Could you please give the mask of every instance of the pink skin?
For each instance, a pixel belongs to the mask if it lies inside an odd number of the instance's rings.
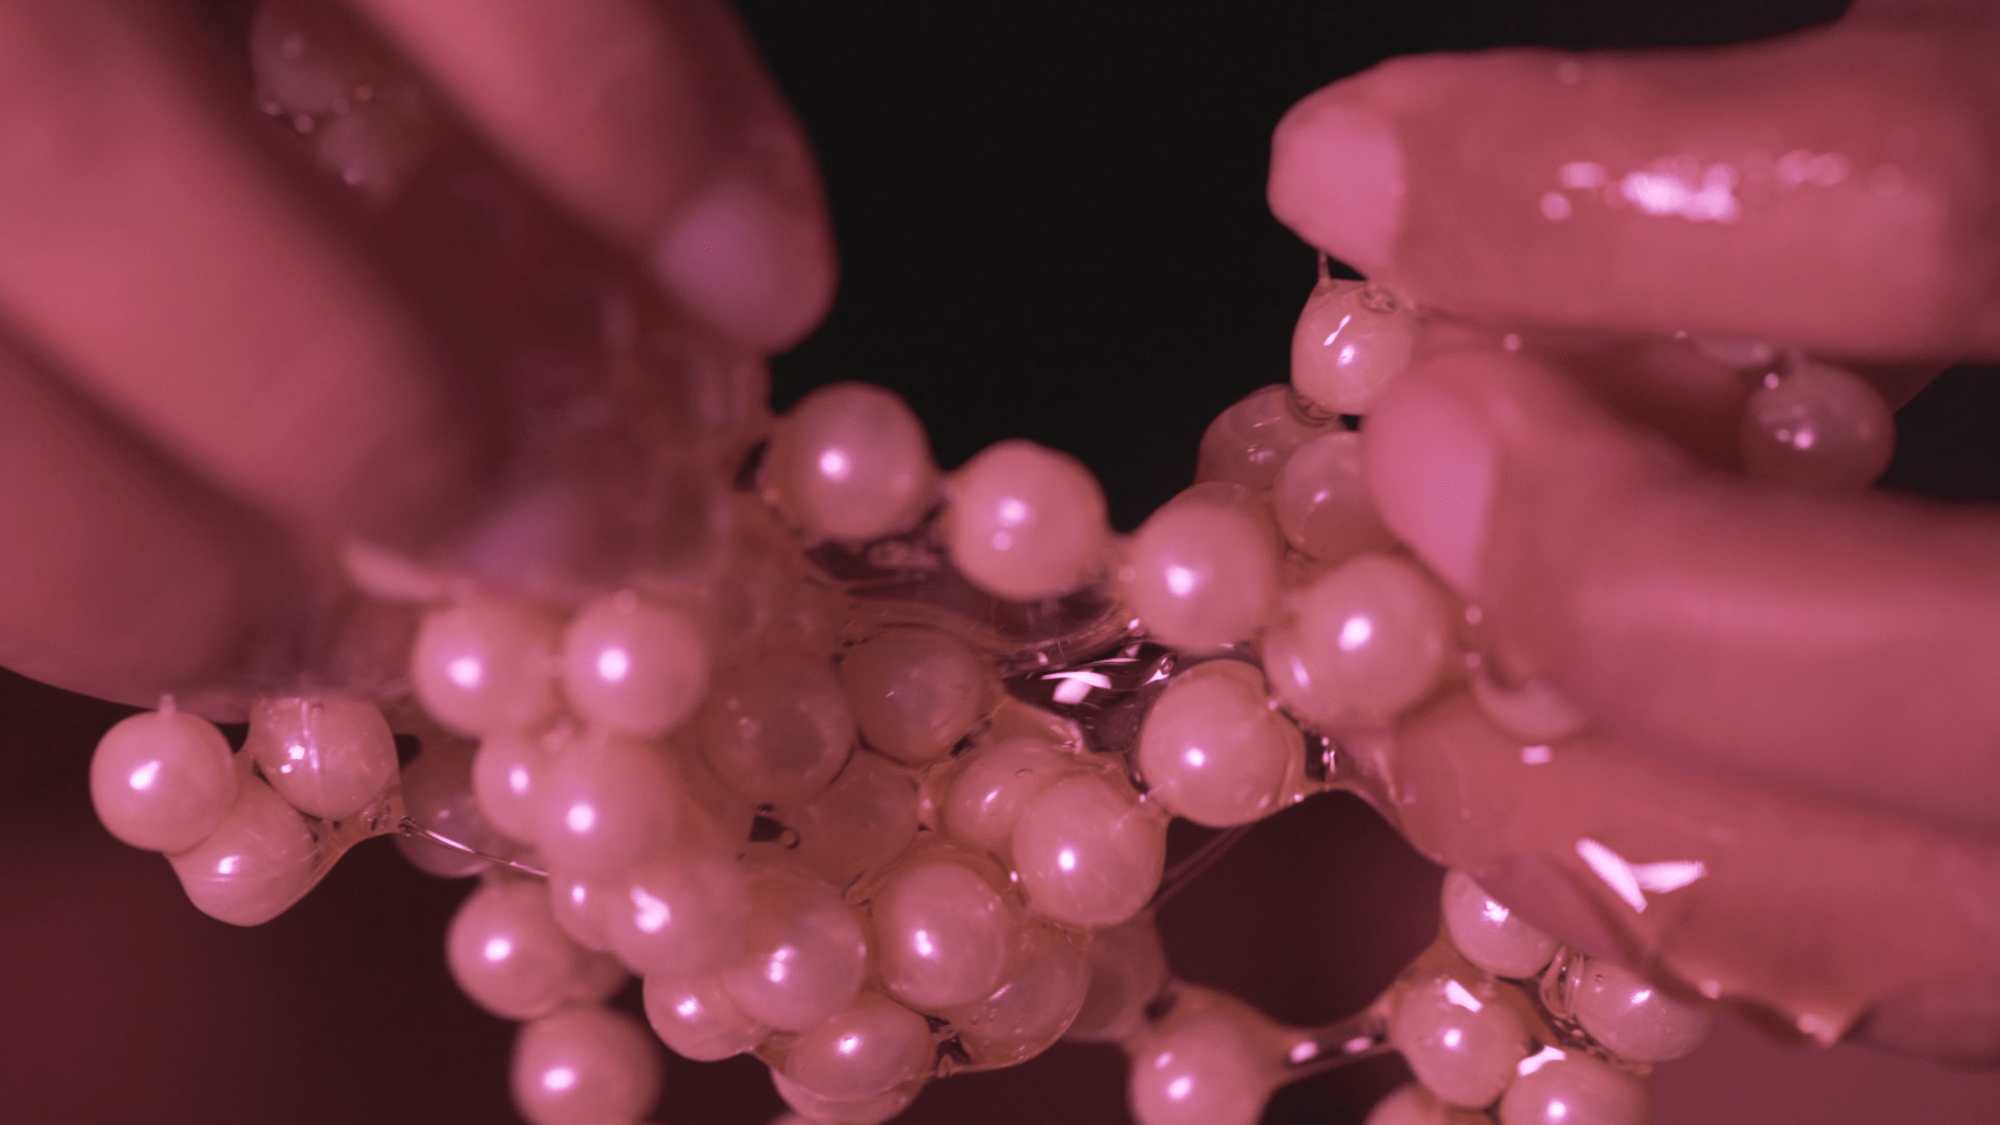
[[[348,225],[340,202],[256,127],[219,60],[178,6],[82,2],[8,7],[0,15],[0,85],[7,94],[0,141],[0,367],[10,479],[38,484],[0,505],[0,592],[1,661],[62,687],[144,704],[164,691],[217,693],[301,675],[341,678],[320,653],[355,645],[328,596],[336,587],[319,546],[349,534],[446,557],[510,497],[495,494],[520,437],[480,405],[489,397],[451,330],[417,311],[405,278]],[[763,353],[792,345],[820,320],[832,296],[835,261],[811,149],[727,5],[717,0],[659,5],[620,0],[487,4],[373,0],[358,5],[521,174],[657,279],[682,316],[728,348]]]
[[[1506,674],[1549,679],[1641,762],[1755,792],[1772,783],[1854,811],[1800,828],[1829,855],[1851,848],[1877,814],[1956,840],[1989,865],[2000,850],[2000,698],[1991,675],[2000,651],[2000,514],[1860,493],[1811,493],[1724,476],[1746,387],[1667,335],[1782,341],[1875,365],[1867,373],[1898,404],[1945,362],[2000,355],[2000,241],[1992,221],[1993,139],[2000,136],[2000,26],[1985,3],[1873,4],[1831,28],[1720,51],[1589,57],[1520,51],[1398,60],[1309,96],[1277,129],[1269,193],[1274,212],[1302,236],[1444,312],[1503,328],[1450,328],[1379,402],[1367,425],[1366,469],[1385,522],[1485,614],[1485,639]],[[1886,1002],[1863,1029],[1892,1045],[1950,1058],[2000,1059],[2000,972]],[[1904,915],[1853,910],[1809,938],[1784,939],[1775,895],[1767,917],[1693,923],[1697,939],[1746,941],[1780,964],[1788,950],[1830,965],[1853,951],[1907,952]],[[1534,863],[1511,862],[1492,887],[1559,934],[1601,944],[1595,922]],[[1835,907],[1858,880],[1914,886],[1943,902],[1965,892],[1935,869],[1877,870],[1814,891]],[[1638,767],[1573,796],[1579,810],[1617,808]],[[1439,837],[1444,859],[1477,867],[1476,845]],[[1515,354],[1493,346],[1508,329],[1528,338]]]

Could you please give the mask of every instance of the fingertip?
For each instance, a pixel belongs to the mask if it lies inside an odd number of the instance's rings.
[[[1405,188],[1403,148],[1390,121],[1355,96],[1350,83],[1340,83],[1313,94],[1288,112],[1274,132],[1267,198],[1274,215],[1303,239],[1369,276],[1378,276],[1388,264],[1403,224]]]
[[[1476,596],[1493,500],[1498,485],[1499,453],[1495,440],[1476,410],[1445,381],[1412,373],[1383,396],[1369,416],[1363,446],[1365,480],[1384,522],[1462,596]]]
[[[759,352],[776,353],[797,344],[825,317],[835,290],[836,268],[831,236],[817,193],[786,192],[759,178],[738,174],[723,176],[678,216],[658,241],[652,260],[653,271],[680,306],[725,336]]]

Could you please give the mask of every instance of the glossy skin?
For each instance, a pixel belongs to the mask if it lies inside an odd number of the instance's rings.
[[[207,633],[206,632],[206,624],[202,629],[202,633],[198,633],[198,637],[206,637]],[[187,618],[191,621],[197,617],[200,617],[200,615],[194,615],[194,613],[190,613]],[[1172,486],[1177,486],[1183,481],[1179,479],[1181,478],[1176,478],[1172,484]],[[1286,297],[1286,302],[1292,302],[1292,297],[1289,293]],[[152,691],[152,686],[149,682],[146,686],[146,691]],[[116,526],[116,520],[110,520],[110,524],[112,524],[112,526]],[[170,571],[170,568],[162,566],[162,571]],[[120,558],[120,565],[124,565],[124,558]],[[158,871],[152,871],[152,875],[158,875]],[[992,434],[992,436],[1002,436],[1002,434]],[[116,510],[116,508],[106,508],[106,510]],[[1222,402],[1219,402],[1215,405],[1219,407]],[[1282,330],[1282,324],[1280,324],[1280,330]],[[1300,266],[1300,268],[1304,268],[1304,266]],[[1198,432],[1198,428],[1196,428],[1196,432]],[[1212,412],[1212,410],[1209,411]],[[1186,442],[1183,443],[1186,444]],[[1175,447],[1178,448],[1178,446]],[[189,537],[192,538],[192,536]],[[102,573],[102,571],[99,572]],[[96,591],[93,592],[96,593]],[[206,613],[206,611],[203,612]],[[431,968],[434,969],[434,967]]]

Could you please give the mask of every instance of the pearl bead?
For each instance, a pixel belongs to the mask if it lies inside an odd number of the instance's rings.
[[[875,1096],[850,1100],[829,1099],[809,1091],[774,1069],[771,1073],[774,1087],[786,1104],[796,1112],[799,1120],[817,1125],[879,1125],[896,1117],[912,1103],[922,1086],[915,1083]]]
[[[984,661],[967,644],[940,630],[921,628],[894,628],[862,642],[846,653],[839,667],[839,679],[849,699],[861,733],[871,747],[905,764],[920,765],[944,755],[975,723],[985,705],[990,674]]]
[[[1524,979],[1535,975],[1548,965],[1558,943],[1514,915],[1511,910],[1492,899],[1463,871],[1451,870],[1443,880],[1441,911],[1444,924],[1454,946],[1469,962],[1498,977]]]
[[[698,814],[688,809],[681,785],[661,748],[621,736],[605,736],[575,743],[553,758],[540,789],[535,837],[550,867],[588,877],[612,876],[628,869],[671,840],[678,825]]]
[[[240,782],[236,800],[219,826],[195,847],[168,857],[192,904],[210,917],[239,926],[257,925],[275,918],[308,891],[321,873],[319,847],[303,816],[261,780],[246,778]]]
[[[569,623],[562,637],[563,689],[573,709],[586,721],[606,728],[643,736],[658,734],[674,728],[694,713],[708,687],[708,646],[700,630],[686,614],[674,608],[641,603],[634,595],[626,593],[598,599],[585,605]]]
[[[611,948],[605,920],[605,903],[610,893],[606,887],[575,875],[553,870],[547,880],[550,911],[558,926],[573,940],[586,949],[607,953]]]
[[[1263,677],[1254,667],[1232,660],[1215,660],[1174,677],[1146,714],[1138,737],[1137,764],[1151,794],[1169,812],[1209,827],[1229,827],[1261,819],[1282,807],[1290,781],[1304,759],[1303,739],[1296,727],[1270,707]]]
[[[489,855],[504,855],[511,851],[508,837],[498,831],[486,817],[472,788],[472,766],[477,748],[469,741],[450,736],[426,738],[420,753],[401,773],[399,785],[406,815],[435,833]],[[477,874],[490,866],[488,861],[419,836],[398,833],[394,838],[396,847],[415,867],[442,878],[461,878]]]
[[[820,1025],[853,1002],[867,972],[868,946],[861,925],[837,895],[806,878],[779,870],[765,870],[752,878],[752,909],[747,928],[746,952],[723,970],[722,979],[727,992],[747,1017],[780,1030],[804,1032]]]
[[[928,1072],[935,1060],[935,1046],[925,1018],[877,993],[862,993],[853,1005],[818,1027],[800,1036],[789,1049],[783,1069],[784,1076],[804,1089],[829,1100],[848,1101],[880,1095]]]
[[[574,999],[591,981],[593,969],[603,958],[582,948],[566,936],[552,917],[545,888],[537,882],[511,880],[486,882],[465,900],[453,917],[446,934],[447,963],[452,976],[464,993],[482,1008],[503,1019],[522,1020],[546,1015]]]
[[[1127,546],[1118,575],[1124,595],[1147,631],[1165,643],[1182,649],[1203,650],[1251,638],[1263,624],[1275,601],[1278,582],[1278,547],[1264,524],[1248,512],[1232,506],[1190,500],[1164,507],[1144,523]]]
[[[209,721],[183,712],[146,712],[123,719],[104,735],[93,754],[89,781],[94,810],[108,831],[126,844],[148,850],[173,853],[190,849],[214,832],[228,814],[237,795],[238,777],[229,746],[220,731]]]
[[[1490,985],[1472,988],[1447,975],[1412,984],[1394,1006],[1390,1023],[1391,1040],[1420,1082],[1447,1103],[1470,1109],[1485,1107],[1499,1097],[1527,1052],[1529,1038],[1520,1018],[1507,1007]]]
[[[643,1027],[625,1014],[598,1007],[569,1008],[523,1025],[516,1039],[512,1064],[512,1088],[516,1107],[531,1125],[609,1125],[636,1122],[659,1100],[661,1067]]]
[[[1449,614],[1444,597],[1419,567],[1399,557],[1367,553],[1322,576],[1294,597],[1294,623],[1266,645],[1266,665],[1281,697],[1314,721],[1330,723],[1391,717],[1432,692],[1443,672],[1451,636]]]
[[[474,757],[472,771],[473,791],[488,822],[503,834],[522,843],[534,844],[539,817],[540,787],[550,766],[550,756],[543,744],[544,735],[523,731],[493,735],[481,740]]]
[[[964,757],[948,786],[940,818],[946,831],[969,846],[991,852],[1004,861],[1011,859],[1013,831],[1028,803],[1055,782],[1079,770],[1078,760],[1043,739],[1024,735],[983,744]]]
[[[1326,432],[1326,425],[1302,417],[1293,406],[1290,386],[1274,385],[1258,389],[1223,412],[1208,426],[1200,443],[1196,479],[1200,482],[1233,482],[1255,490],[1270,487],[1290,453],[1312,438]]]
[[[1544,1061],[1538,1067],[1515,1078],[1499,1103],[1498,1118],[1501,1125],[1644,1125],[1649,1116],[1648,1086],[1644,1079],[1614,1069],[1590,1057],[1570,1053],[1561,1058]]]
[[[1009,1066],[1040,1053],[1066,1032],[1082,1006],[1091,975],[1090,961],[1079,940],[1057,925],[1038,920],[1026,927],[1013,969],[1001,985],[981,1000],[945,1014],[957,1030],[961,1043],[978,1063]]]
[[[1587,957],[1570,969],[1576,982],[1571,1002],[1576,1019],[1592,1037],[1619,1056],[1637,1062],[1662,1062],[1683,1057],[1698,1048],[1713,1028],[1715,1017],[1711,1009],[1672,998],[1644,978],[1612,962]]]
[[[750,909],[749,885],[739,865],[727,856],[659,856],[641,865],[607,894],[601,914],[612,949],[629,969],[644,976],[693,977],[711,973],[741,953]]]
[[[428,613],[420,627],[411,662],[412,682],[421,705],[434,719],[458,732],[481,736],[526,729],[552,714],[558,702],[552,673],[560,625],[546,613],[524,604],[482,599]]]
[[[712,694],[699,722],[699,734],[710,764],[723,781],[754,803],[771,804],[801,800],[823,791],[846,762],[855,740],[855,725],[847,699],[832,671],[824,662],[793,658],[741,670],[733,681]]]
[[[1158,887],[1164,868],[1166,817],[1141,803],[1126,788],[1103,776],[1082,775],[1057,782],[1029,802],[1013,833],[1012,855],[1033,909],[1053,919],[1076,926],[1107,927],[1130,918],[1146,905]]]
[[[1315,287],[1294,329],[1291,354],[1291,383],[1298,393],[1328,414],[1366,414],[1379,392],[1408,367],[1420,325],[1414,310],[1378,285],[1330,279]]]
[[[244,752],[254,760],[273,789],[302,812],[325,819],[340,820],[355,815],[381,794],[398,772],[394,737],[377,706],[364,702],[324,702],[299,698],[261,700],[252,708]]]
[[[716,1061],[752,1050],[768,1032],[740,1011],[716,975],[681,980],[657,975],[645,978],[643,993],[645,1011],[650,1025],[667,1046],[681,1057],[700,1062]]]
[[[1447,1104],[1421,1085],[1413,1082],[1404,1085],[1383,1098],[1371,1110],[1363,1125],[1490,1125],[1491,1119],[1484,1114],[1460,1109]],[[1584,1121],[1572,1125],[1588,1125]]]
[[[1010,966],[1023,929],[1018,910],[973,869],[948,858],[920,859],[901,868],[873,895],[871,909],[874,943],[882,983],[897,999],[920,1011],[935,1012],[981,1000],[999,987]]]
[[[921,422],[899,397],[879,387],[845,382],[813,391],[776,423],[767,458],[768,479],[782,509],[811,535],[845,540],[867,540],[895,534],[917,523],[936,493],[937,473]]]
[[[1110,540],[1102,489],[1087,468],[1070,456],[1024,440],[1001,441],[978,454],[955,474],[945,525],[946,540],[953,562],[971,583],[999,597],[1024,601],[1062,594],[1079,587],[1091,576]]]
[[[791,861],[824,877],[832,886],[846,886],[863,873],[894,860],[918,835],[921,824],[918,786],[915,775],[874,753],[856,752],[829,789],[802,803],[774,805],[771,816],[794,831],[797,843],[789,851]]]
[[[1342,431],[1324,434],[1300,445],[1278,472],[1272,489],[1276,519],[1286,539],[1297,549],[1317,559],[1338,562],[1364,552],[1388,550],[1396,540],[1380,518],[1363,481],[1360,454],[1362,438],[1358,433]]]
[[[1279,1079],[1282,1054],[1270,1022],[1249,1007],[1222,995],[1191,990],[1183,994],[1164,1026],[1143,1033],[1133,1051],[1128,1081],[1128,1100],[1137,1125],[1255,1125]]]
[[[1151,912],[1095,934],[1091,941],[1086,995],[1065,1037],[1073,1041],[1117,1043],[1127,1040],[1144,1026],[1146,1010],[1167,984],[1171,975],[1166,953]]]
[[[1738,443],[1746,474],[1755,479],[1834,487],[1860,488],[1872,484],[1888,466],[1893,454],[1895,426],[1892,412],[1872,385],[1851,371],[1811,361],[1781,375],[1769,375],[1747,402]]]

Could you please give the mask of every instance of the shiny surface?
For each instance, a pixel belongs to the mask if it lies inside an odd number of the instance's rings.
[[[943,755],[970,729],[988,702],[990,671],[983,660],[963,642],[945,632],[931,629],[895,628],[865,640],[845,653],[838,668],[838,677],[850,701],[859,729],[869,746],[905,764],[919,765]]]
[[[946,520],[946,538],[953,562],[972,583],[1000,597],[1024,601],[1065,593],[1083,584],[1096,568],[1109,541],[1104,494],[1093,474],[1072,456],[1025,441],[1013,440],[992,445],[963,466],[952,478]]]
[[[1072,1024],[1082,1006],[1090,980],[1091,962],[1081,939],[1044,920],[1027,925],[1013,967],[1001,985],[988,996],[947,1014],[966,1049],[979,1064],[1010,1064],[1035,1056],[1057,1041]]]
[[[581,948],[558,927],[550,913],[546,889],[539,881],[507,879],[485,882],[468,897],[454,915],[445,937],[446,962],[457,985],[479,1006],[503,1019],[522,1020],[543,1016],[578,998],[603,956]]]
[[[1172,679],[1148,711],[1140,729],[1135,762],[1151,794],[1167,811],[1212,828],[1250,823],[1281,809],[1290,784],[1302,767],[1305,752],[1302,737],[1288,719],[1271,709],[1263,676],[1251,665],[1232,660],[1217,660],[1194,667]]]
[[[877,993],[863,992],[849,1008],[794,1041],[782,1070],[788,1079],[818,1096],[839,1101],[878,1096],[928,1071],[935,1055],[930,1028],[922,1016]]]
[[[517,1037],[511,1067],[514,1104],[531,1125],[604,1125],[637,1121],[658,1100],[661,1082],[657,1049],[643,1026],[625,1014],[601,1008],[583,1007],[568,1009],[523,1025]]]
[[[1103,776],[1081,776],[1058,782],[1030,801],[1015,829],[1012,841],[1013,859],[1032,909],[1064,923],[1094,927],[1111,926],[1130,918],[1146,904],[1159,884],[1164,865],[1166,817],[1157,810],[1140,804],[1129,792]]]
[[[1331,721],[1387,717],[1420,700],[1435,687],[1443,671],[1451,636],[1447,605],[1433,580],[1413,562],[1390,555],[1368,554],[1356,558],[1292,596],[1294,622],[1266,647],[1271,678],[1280,696],[1314,720]]]
[[[711,973],[741,952],[751,909],[748,881],[740,866],[727,856],[669,855],[649,860],[615,884],[605,898],[602,916],[613,951],[632,971],[646,977],[691,978]]]
[[[938,479],[922,424],[899,397],[878,387],[846,382],[815,390],[777,422],[765,461],[768,478],[781,508],[811,535],[863,541],[901,531],[914,524],[931,502]]]
[[[397,758],[392,734],[378,707],[368,702],[324,702],[296,697],[262,700],[251,710],[250,729],[243,751],[253,759],[272,788],[301,811],[323,819],[342,820],[362,810],[397,776]]]
[[[1671,996],[1644,978],[1612,962],[1592,958],[1571,969],[1575,982],[1571,1000],[1577,1020],[1592,1036],[1622,1057],[1641,1062],[1664,1062],[1692,1053],[1707,1037],[1717,1018],[1712,1009]]]
[[[1328,431],[1327,425],[1303,418],[1294,408],[1290,386],[1274,385],[1255,390],[1213,418],[1200,441],[1196,479],[1202,482],[1231,482],[1258,489],[1270,486],[1289,455],[1306,442]]]
[[[659,976],[647,976],[644,986],[644,1006],[650,1026],[668,1047],[683,1058],[698,1061],[715,1061],[740,1054],[755,1047],[768,1031],[745,1015],[730,997],[718,977],[714,975],[683,980]]]
[[[1499,977],[1521,979],[1535,975],[1548,964],[1558,942],[1518,917],[1507,907],[1493,899],[1463,871],[1452,870],[1446,874],[1441,893],[1441,918],[1454,946],[1469,962]]]
[[[628,591],[588,602],[567,625],[562,638],[563,692],[571,708],[587,721],[612,729],[640,735],[659,734],[679,725],[694,713],[708,687],[709,659],[707,640],[689,614],[676,608],[645,603]]]
[[[773,870],[754,875],[745,953],[722,971],[723,986],[746,1016],[777,1029],[802,1032],[814,1028],[848,1006],[859,991],[866,973],[868,946],[863,928],[846,905],[831,890],[800,876]]]
[[[215,726],[199,716],[169,712],[146,712],[120,720],[99,740],[90,763],[90,798],[99,819],[111,834],[133,847],[170,853],[183,851],[201,842],[221,824],[236,798],[238,777],[227,742]]]
[[[998,988],[1013,964],[1023,927],[1018,910],[970,866],[942,857],[919,859],[898,871],[873,896],[871,907],[873,947],[879,961],[882,983],[894,997],[918,1011],[934,1013],[978,1001]]]
[[[1528,1033],[1519,1018],[1490,986],[1472,988],[1450,977],[1439,977],[1413,984],[1396,1003],[1391,1016],[1391,1038],[1420,1082],[1444,1101],[1471,1110],[1491,1104],[1513,1078],[1516,1065],[1528,1054]]]
[[[1123,595],[1147,631],[1163,643],[1198,651],[1252,638],[1273,610],[1277,594],[1279,551],[1266,522],[1234,506],[1189,500],[1165,506],[1143,524],[1126,545],[1117,576]]]
[[[612,876],[636,863],[670,839],[677,825],[693,814],[686,809],[683,787],[659,747],[625,737],[605,736],[578,742],[554,757],[540,790],[535,838],[552,868],[588,877]]]
[[[515,603],[480,600],[433,611],[423,621],[411,659],[411,674],[417,697],[429,714],[449,727],[471,735],[498,734],[527,727],[550,714],[557,702],[551,667],[559,638],[558,623],[541,611]]]
[[[266,922],[285,910],[306,892],[321,872],[320,848],[301,814],[262,781],[247,776],[242,779],[234,804],[219,826],[197,846],[169,858],[191,903],[208,916],[236,925],[249,926]]]
[[[1363,552],[1384,550],[1395,544],[1394,536],[1381,521],[1362,479],[1361,434],[1342,430],[1320,435],[1299,446],[1284,463],[1272,485],[1276,519],[1288,542],[1313,558],[1337,562]]]
[[[1293,332],[1291,358],[1291,385],[1304,398],[1325,414],[1366,414],[1379,392],[1408,366],[1420,326],[1411,306],[1379,286],[1335,279],[1321,282],[1310,296]]]
[[[1573,1054],[1547,1062],[1515,1078],[1498,1105],[1499,1125],[1645,1125],[1650,1116],[1648,1083],[1644,1078],[1615,1070],[1588,1056]]]
[[[1766,375],[1745,406],[1739,442],[1745,474],[1755,479],[1834,487],[1860,488],[1873,484],[1890,464],[1896,436],[1895,419],[1879,391],[1855,373],[1829,364],[1803,361],[1783,372]]]
[[[1229,997],[1185,988],[1163,1024],[1142,1033],[1132,1044],[1128,1094],[1131,1111],[1139,1125],[1254,1125],[1261,1118],[1265,1103],[1279,1081],[1279,1054],[1274,1048],[1272,1023],[1255,1010]]]
[[[944,826],[955,838],[1007,860],[1011,855],[1014,829],[1024,811],[1038,794],[1079,767],[1076,760],[1043,739],[1032,736],[1014,736],[980,746],[955,766],[958,772],[950,779],[940,815]]]

